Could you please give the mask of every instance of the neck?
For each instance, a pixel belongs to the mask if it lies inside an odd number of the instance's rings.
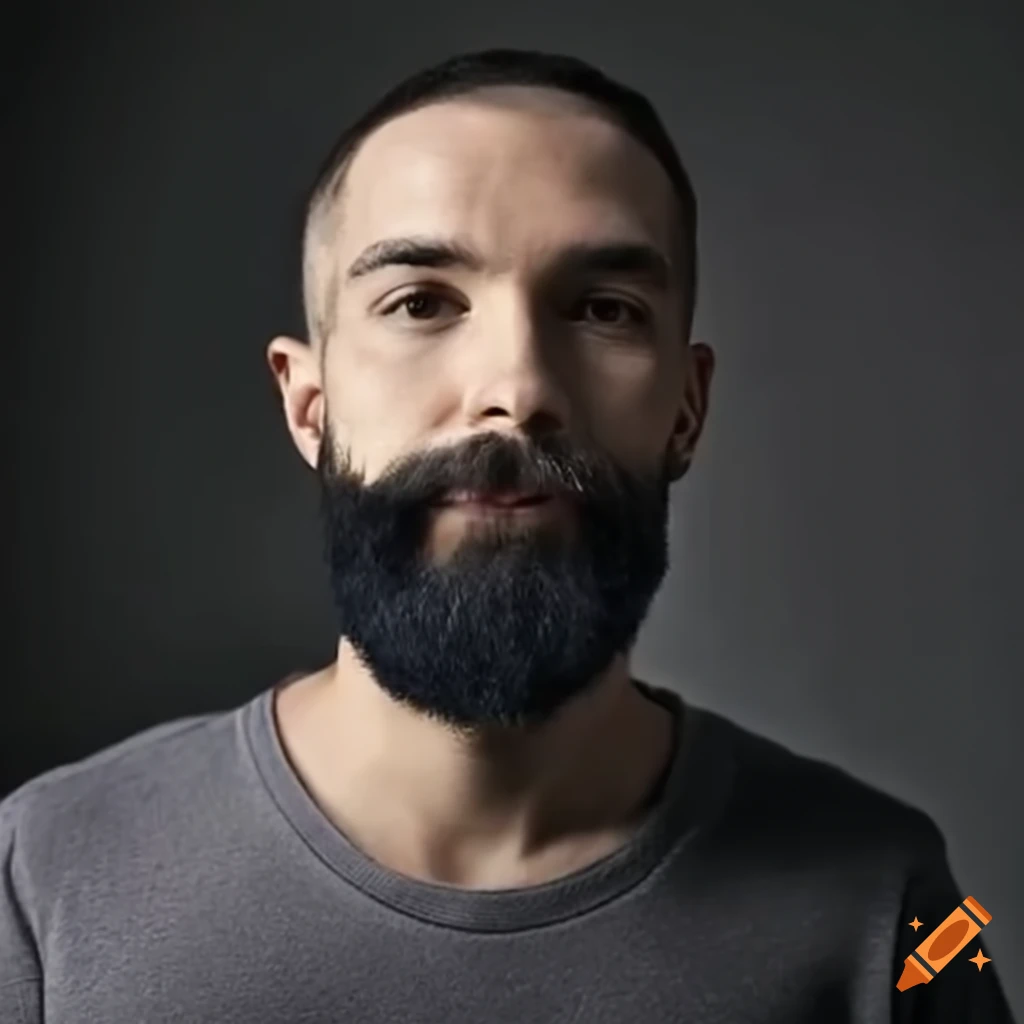
[[[567,873],[621,845],[636,827],[672,753],[672,714],[647,698],[632,684],[626,659],[617,659],[590,689],[547,722],[529,731],[493,727],[461,734],[390,699],[342,639],[336,663],[279,691],[276,708],[279,733],[292,765],[323,812],[353,842],[384,865],[416,878],[474,887],[499,888]]]

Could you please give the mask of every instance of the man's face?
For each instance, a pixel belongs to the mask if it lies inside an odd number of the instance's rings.
[[[381,126],[363,145],[347,173],[340,236],[323,254],[338,286],[316,409],[324,426],[316,449],[331,579],[340,631],[379,685],[398,701],[456,727],[537,725],[595,682],[615,656],[630,649],[667,568],[668,486],[672,459],[688,455],[702,422],[711,363],[694,364],[685,345],[675,207],[667,178],[653,156],[624,133],[558,92],[518,88],[426,107]],[[349,278],[348,270],[374,242],[411,236],[457,242],[479,257],[477,265],[388,265]],[[564,259],[571,247],[611,243],[647,247],[670,264],[667,280],[647,270],[595,269]],[[546,495],[545,502],[519,511],[449,501],[460,492],[492,495],[508,490]],[[292,432],[308,454],[309,435]]]

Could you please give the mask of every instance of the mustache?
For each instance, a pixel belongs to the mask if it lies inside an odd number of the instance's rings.
[[[458,444],[432,448],[403,456],[389,463],[378,480],[367,487],[364,483],[365,474],[352,474],[350,453],[346,452],[338,459],[328,431],[324,432],[320,452],[320,471],[335,479],[339,473],[358,479],[367,495],[416,504],[433,504],[454,491],[484,492],[507,491],[539,492],[581,500],[591,493],[620,494],[631,489],[629,476],[606,457],[573,442],[563,435],[551,434],[519,440],[491,430]]]
[[[453,491],[481,492],[507,490],[582,497],[595,481],[596,472],[590,461],[566,450],[565,445],[554,442],[518,442],[488,433],[452,449],[427,452],[403,475],[404,489],[428,501],[434,501]]]

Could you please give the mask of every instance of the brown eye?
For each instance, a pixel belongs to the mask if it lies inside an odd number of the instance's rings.
[[[647,314],[641,307],[616,297],[608,296],[595,296],[584,300],[581,304],[582,309],[589,309],[596,315],[592,318],[599,324],[615,327],[647,323]]]
[[[431,314],[436,313],[439,306],[448,300],[434,292],[420,289],[403,296],[384,310],[382,315],[387,316],[392,315],[400,309],[404,310],[410,319],[418,321],[427,321],[434,318]]]

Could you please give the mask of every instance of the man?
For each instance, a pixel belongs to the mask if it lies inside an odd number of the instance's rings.
[[[267,351],[293,442],[321,478],[327,554],[340,636],[335,662],[276,684],[241,709],[169,723],[24,785],[2,804],[3,896],[0,902],[0,1015],[4,1022],[360,1022],[768,1022],[1009,1021],[993,965],[968,962],[978,940],[926,984],[897,991],[903,960],[966,896],[950,877],[942,835],[927,815],[630,675],[629,652],[667,568],[668,485],[685,475],[706,418],[714,355],[689,339],[696,284],[695,209],[687,176],[647,101],[576,60],[493,50],[453,59],[402,84],[341,139],[315,185],[305,237],[305,295],[310,343],[277,337]]]

